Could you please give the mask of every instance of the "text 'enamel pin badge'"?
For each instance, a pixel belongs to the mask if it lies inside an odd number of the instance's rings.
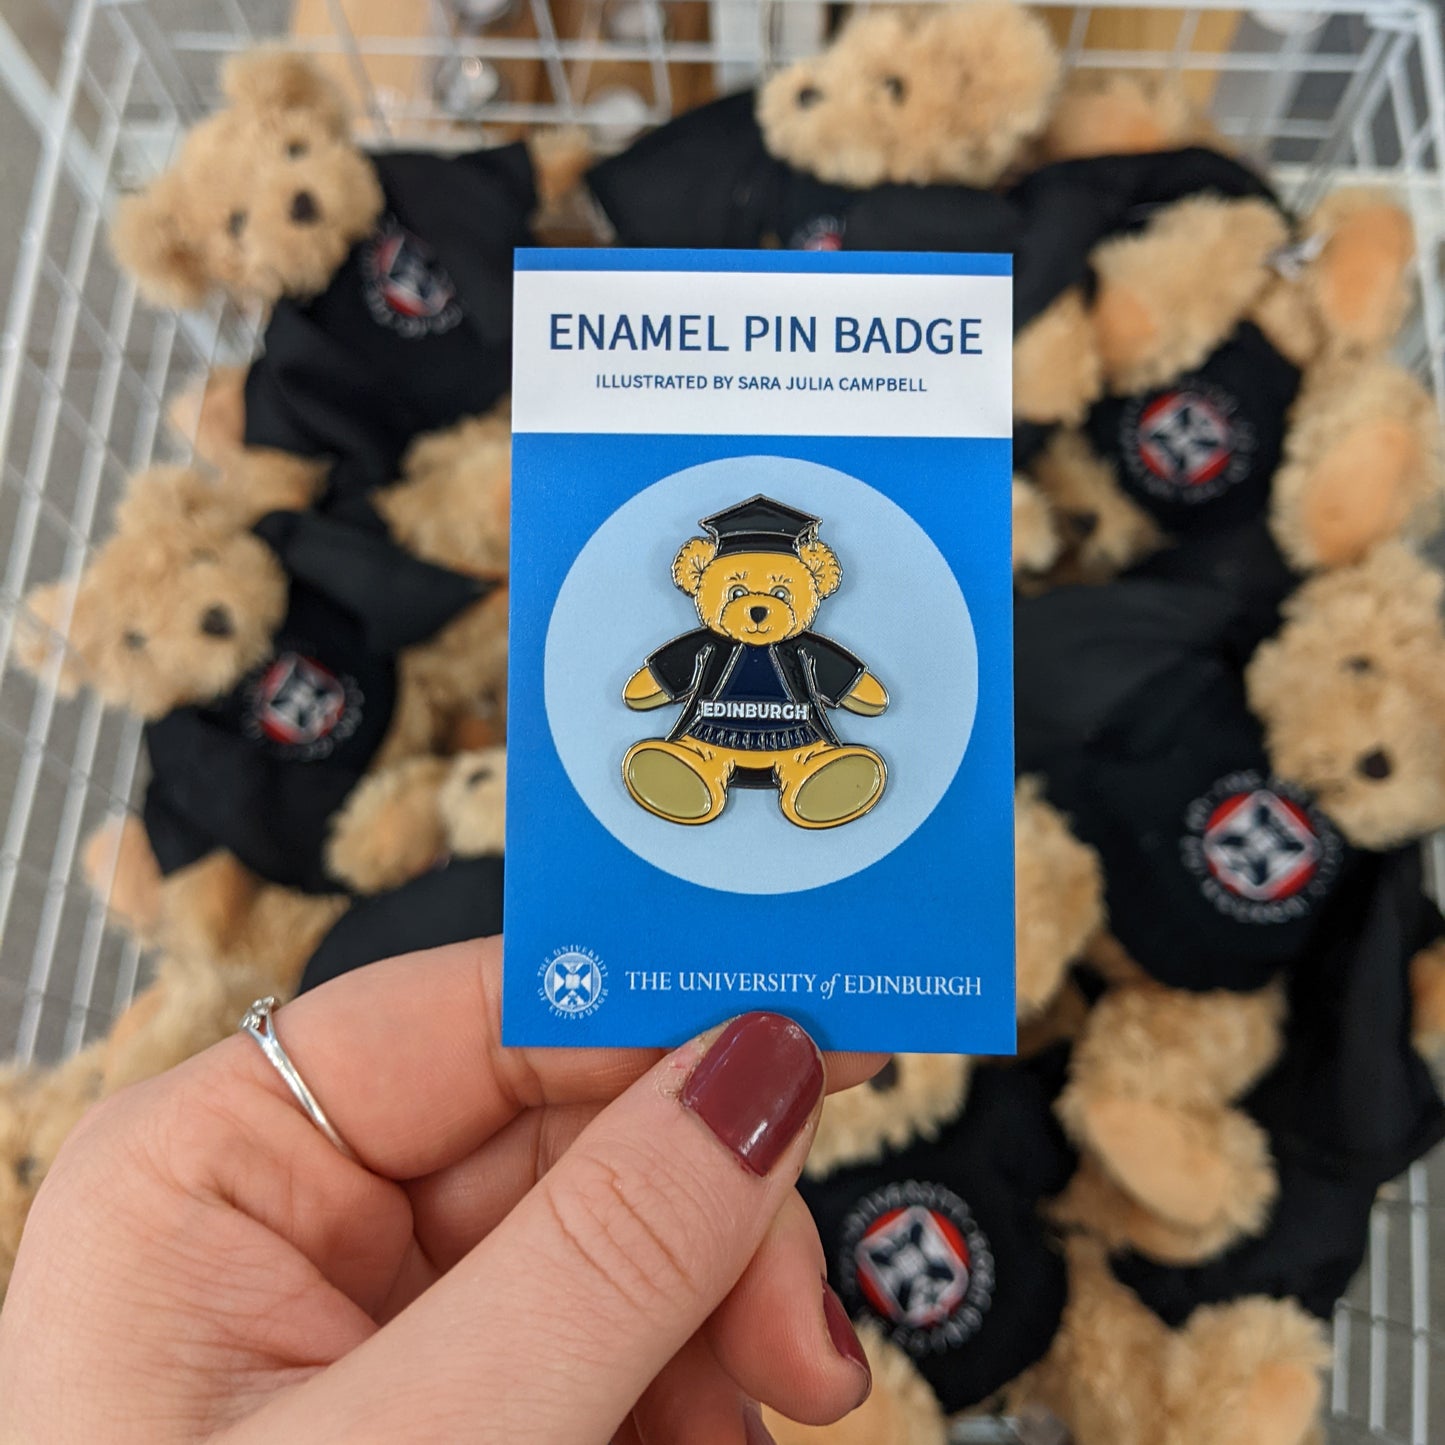
[[[871,718],[888,708],[888,692],[852,652],[811,628],[823,600],[838,590],[843,574],[838,557],[817,535],[820,519],[759,494],[701,521],[709,537],[685,541],[670,569],[674,584],[693,599],[701,626],[659,647],[629,679],[623,694],[628,706],[641,712],[680,702],[683,713],[667,737],[640,741],[627,752],[622,770],[628,791],[643,808],[673,823],[702,824],[719,817],[733,788],[775,789],[783,816],[802,828],[829,828],[860,818],[879,801],[888,771],[877,751],[841,741],[827,714],[837,707]]]
[[[504,1041],[520,1045],[672,1045],[736,1013],[763,1008],[794,1016],[826,1048],[1007,1054],[1014,1046],[1011,478],[1011,286],[1009,257],[847,253],[544,250],[516,256]],[[893,344],[917,334],[968,339],[946,348]]]

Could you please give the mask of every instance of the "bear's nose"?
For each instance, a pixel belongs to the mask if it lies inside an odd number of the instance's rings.
[[[1393,773],[1393,764],[1388,754],[1384,750],[1377,749],[1359,758],[1357,765],[1358,773],[1371,780],[1384,780]]]
[[[873,1076],[868,1081],[868,1085],[871,1090],[881,1093],[887,1093],[892,1091],[898,1086],[899,1072],[896,1059],[890,1058],[888,1062]]]
[[[754,606],[749,609],[749,615],[752,621],[756,623],[762,623],[768,618],[768,608],[765,606]]]
[[[296,193],[293,197],[290,209],[290,219],[297,224],[312,224],[318,219],[319,211],[315,200],[311,193],[303,190]]]
[[[1068,514],[1066,519],[1068,527],[1079,541],[1084,541],[1091,537],[1098,528],[1099,520],[1097,513],[1091,512],[1077,512]]]
[[[810,108],[822,99],[822,91],[815,86],[805,86],[798,91],[796,98],[797,105],[801,108]]]
[[[223,638],[231,636],[234,629],[231,615],[225,607],[216,605],[207,609],[200,619],[200,630],[210,637]]]

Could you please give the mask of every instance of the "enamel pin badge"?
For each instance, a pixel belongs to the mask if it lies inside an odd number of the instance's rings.
[[[503,1034],[508,1045],[670,1046],[742,1011],[770,1008],[798,1021],[823,1048],[1007,1054],[1015,1045],[1010,391],[1013,317],[1009,257],[934,253],[553,249],[517,252],[514,351]]]
[[[880,800],[888,773],[883,759],[874,749],[842,743],[827,714],[836,707],[871,718],[886,711],[888,691],[854,654],[810,628],[822,604],[841,584],[842,568],[834,551],[817,537],[820,519],[759,494],[700,521],[708,536],[685,541],[672,564],[673,583],[693,599],[701,626],[653,651],[623,689],[626,705],[640,711],[681,703],[682,713],[668,736],[635,743],[622,762],[627,791],[644,809],[675,824],[705,824],[720,815],[733,788],[776,789],[783,816],[801,828],[826,829],[860,818]]]

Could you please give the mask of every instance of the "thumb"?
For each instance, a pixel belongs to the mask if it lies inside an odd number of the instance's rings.
[[[673,1052],[603,1111],[501,1225],[431,1289],[379,1333],[289,1398],[305,1408],[308,1431],[324,1420],[324,1434],[335,1438],[533,1440],[553,1445],[594,1445],[608,1441],[651,1381],[692,1336],[738,1281],[795,1181],[810,1145],[825,1085],[823,1061],[808,1034],[781,1016],[755,1012]]]

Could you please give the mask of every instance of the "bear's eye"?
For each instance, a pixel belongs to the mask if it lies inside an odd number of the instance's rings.
[[[790,593],[788,588],[784,586],[778,586],[771,589],[771,595],[786,604],[790,602]]]
[[[809,85],[801,88],[797,93],[796,102],[800,108],[809,108],[822,99],[822,91],[816,87]]]
[[[903,80],[897,76],[886,76],[882,82],[884,88],[892,100],[896,103],[900,103],[904,100],[906,93],[906,86]]]
[[[189,555],[188,561],[193,565],[218,562],[219,558],[216,552],[207,548],[196,548]]]
[[[133,630],[126,630],[123,634],[122,639],[124,646],[129,649],[137,651],[142,649],[146,644],[146,637],[143,633]]]
[[[291,140],[286,146],[286,154],[288,158],[295,159],[305,156],[308,152],[309,148],[306,142],[301,140]]]
[[[728,589],[727,597],[729,601],[736,601],[748,595],[748,589],[742,585],[735,585]]]
[[[246,210],[237,210],[232,212],[228,218],[227,227],[229,234],[234,238],[239,238],[245,228],[248,218]]]
[[[1361,655],[1356,655],[1345,659],[1341,665],[1346,671],[1356,674],[1364,674],[1374,671],[1373,661],[1367,656]]]

